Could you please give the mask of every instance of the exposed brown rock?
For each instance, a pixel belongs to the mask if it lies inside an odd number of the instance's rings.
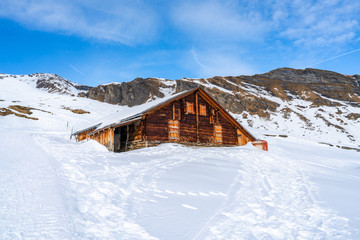
[[[120,83],[116,83],[103,85],[90,89],[87,94],[87,97],[96,100],[113,104],[126,105],[130,106],[139,105],[144,103],[153,97],[157,97],[161,98],[165,95],[160,91],[160,87],[164,88],[168,88],[168,86],[157,79],[151,78],[146,79],[138,78],[130,82]]]
[[[35,109],[34,108],[28,107],[17,105],[12,105],[8,107],[10,108],[9,109],[15,110],[15,111],[26,114],[30,115],[34,112],[30,111]]]
[[[63,109],[68,110],[74,113],[79,114],[90,114],[90,112],[80,109],[72,109],[68,107],[63,107]]]
[[[360,114],[356,113],[351,113],[345,116],[345,117],[351,120],[356,120],[360,119]]]
[[[14,114],[15,116],[28,119],[34,120],[38,120],[38,118],[31,117],[27,116],[32,114],[32,111],[30,111],[35,109],[33,108],[21,106],[15,105],[17,106],[10,106],[7,108],[0,108],[0,116],[5,116]],[[27,115],[25,115],[26,113]],[[25,114],[22,114],[23,113]]]

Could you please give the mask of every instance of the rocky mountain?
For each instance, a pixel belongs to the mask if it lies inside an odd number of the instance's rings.
[[[55,74],[46,74],[18,75],[0,74],[0,79],[10,80],[14,78],[51,93],[57,93],[83,97],[113,104],[132,107],[150,101],[200,86],[208,92],[244,126],[255,130],[262,134],[281,136],[291,135],[296,136],[305,136],[323,142],[328,139],[327,143],[359,147],[360,137],[360,75],[348,76],[333,72],[315,69],[302,69],[280,68],[267,73],[250,76],[233,76],[196,79],[185,78],[177,80],[172,80],[156,78],[137,78],[130,82],[104,84],[93,88],[86,86],[75,84]]]
[[[73,83],[70,81],[55,74],[45,73],[34,73],[36,74],[24,75],[1,74],[0,75],[0,79],[9,78],[15,78],[33,85],[39,89],[43,89],[51,93],[57,93],[75,95],[79,94],[79,91],[87,91],[91,89],[91,87],[83,85]]]
[[[344,137],[354,143],[360,138],[359,133],[355,134],[357,127],[360,123],[360,75],[348,76],[334,72],[315,69],[302,69],[280,68],[267,73],[250,76],[235,76],[194,79],[185,78],[177,80],[171,80],[155,78],[138,78],[130,82],[116,83],[101,85],[91,89],[82,96],[113,104],[132,106],[142,104],[156,98],[161,98],[168,94],[172,94],[196,87],[201,86],[213,96],[223,106],[235,115],[243,123],[249,126],[265,130],[272,130],[306,136],[329,134],[334,131],[343,133]]]
[[[261,113],[257,110],[263,110],[260,112],[272,111],[279,105],[274,102],[271,102],[258,96],[254,93],[247,91],[248,88],[257,88],[258,90],[266,91],[273,96],[285,101],[289,101],[295,98],[306,100],[313,102],[313,106],[335,106],[340,104],[328,99],[345,101],[352,105],[357,106],[360,104],[360,75],[348,76],[333,72],[315,69],[308,69],[302,70],[287,68],[280,68],[267,73],[250,76],[226,77],[217,77],[202,79],[190,79],[186,78],[174,81],[170,80],[154,78],[137,78],[130,82],[105,84],[91,89],[85,96],[89,98],[114,104],[133,106],[144,103],[152,98],[157,97],[162,98],[164,95],[164,91],[176,93],[196,87],[201,86],[213,94],[216,99],[224,104],[226,108],[235,113],[241,113],[244,111],[254,114]],[[254,109],[254,103],[257,103]]]

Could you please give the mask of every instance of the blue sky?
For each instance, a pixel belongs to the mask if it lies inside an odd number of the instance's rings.
[[[159,77],[173,79],[236,75],[249,75],[266,72],[279,67],[305,68],[310,67],[334,71],[351,75],[360,73],[360,1],[339,0],[310,1],[290,0],[239,1],[239,0],[183,1],[104,0],[0,0],[0,73],[27,74],[39,72],[55,73],[74,82],[94,86],[103,83],[129,81],[137,77]]]

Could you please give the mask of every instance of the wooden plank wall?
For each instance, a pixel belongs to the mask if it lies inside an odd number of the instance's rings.
[[[110,128],[102,130],[94,135],[93,139],[97,141],[103,145],[105,145],[108,149],[113,151],[114,145],[114,128]]]
[[[199,107],[201,105],[205,105],[206,107],[206,116],[203,116],[199,114],[199,138],[200,142],[205,143],[215,143],[214,127],[214,123],[210,123],[211,111],[212,108],[210,104],[206,101],[199,95],[198,98]]]
[[[146,118],[145,128],[146,136],[148,141],[169,141],[169,136],[168,128],[169,120],[172,119],[172,115],[173,111],[172,104],[169,104],[165,106],[148,115]]]
[[[88,136],[87,135],[88,133],[93,131],[95,129],[90,129],[90,130],[80,133],[76,136],[76,140],[79,141],[86,140]]]
[[[234,125],[233,125],[229,122],[220,114],[218,114],[218,121],[219,123],[222,127],[222,134],[223,144],[228,145],[236,145],[238,144],[237,135],[237,130]]]
[[[142,128],[143,123],[140,119],[139,121],[134,122],[127,125],[120,126],[115,128],[114,133],[114,151],[118,152],[121,151],[127,150],[127,148],[135,143],[143,140],[143,126]]]
[[[182,107],[181,111],[182,113],[181,119],[180,122],[180,141],[183,142],[197,142],[197,133],[196,116],[196,110],[195,114],[187,113],[185,112],[186,102],[189,102],[194,103],[194,111],[195,109],[195,93],[193,93],[183,98],[178,101],[178,104],[176,104],[176,107]]]
[[[222,126],[223,142],[222,144],[229,145],[237,145],[238,143],[236,127],[226,119],[204,99],[199,94],[197,98],[198,105],[198,109],[196,109],[196,92],[183,98],[165,106],[148,115],[146,119],[145,129],[147,140],[152,141],[169,141],[169,120],[174,119],[180,121],[180,142],[196,142],[213,144],[215,143],[214,132],[214,124],[219,124]],[[194,114],[186,113],[186,102],[190,102],[194,103],[195,112]],[[206,116],[200,115],[200,105],[206,105]],[[212,123],[210,120],[211,114],[211,109],[214,109],[215,115]],[[197,131],[199,131],[199,139],[197,136]],[[199,124],[197,129],[197,117]]]
[[[129,125],[129,136],[128,140],[129,142],[134,141],[141,141],[142,139],[142,134],[141,121],[138,121]]]

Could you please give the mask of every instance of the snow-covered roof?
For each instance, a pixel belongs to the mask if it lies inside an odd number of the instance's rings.
[[[112,114],[100,119],[98,124],[93,126],[97,126],[95,132],[100,130],[121,124],[125,124],[125,123],[139,119],[146,113],[152,110],[173,100],[196,90],[197,88],[181,92],[176,94],[167,96],[163,98],[153,100],[144,104],[132,107],[125,113],[121,112],[121,117],[118,112]],[[80,130],[73,134],[74,135],[88,130],[92,128],[92,127]]]
[[[94,129],[95,129],[99,126],[100,126],[101,123],[99,123],[97,124],[81,130],[79,130],[71,134],[71,136],[73,136],[81,133],[84,132]]]

